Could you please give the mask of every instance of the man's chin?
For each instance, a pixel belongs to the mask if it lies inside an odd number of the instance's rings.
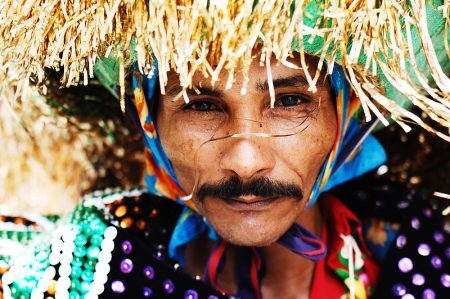
[[[218,232],[221,238],[229,243],[237,246],[248,247],[264,247],[269,246],[277,242],[277,240],[282,236],[277,234],[275,235],[262,237],[251,234],[230,234],[228,233],[222,234]]]
[[[221,238],[234,245],[240,246],[261,247],[272,245],[289,229],[295,220],[285,221],[289,219],[283,219],[283,221],[276,221],[278,220],[268,221],[263,217],[257,218],[264,215],[246,215],[232,222],[221,221],[221,219],[209,219],[210,223],[214,228]]]

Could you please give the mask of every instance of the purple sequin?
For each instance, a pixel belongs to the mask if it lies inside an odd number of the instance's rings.
[[[210,297],[209,295],[207,299],[218,299],[218,297],[214,295],[210,295]]]
[[[420,229],[420,220],[416,217],[415,217],[411,219],[411,224],[412,228],[414,228],[416,230]]]
[[[146,278],[150,280],[154,278],[155,274],[155,273],[154,269],[150,266],[145,266],[147,267],[144,267],[143,271]]]
[[[412,295],[408,293],[409,294],[405,294],[405,295],[400,298],[402,299],[414,299],[416,298]]]
[[[185,299],[198,299],[198,293],[194,290],[187,290],[184,296]]]
[[[169,294],[173,293],[174,289],[174,285],[172,281],[170,280],[165,280],[163,283],[163,288],[166,293]]]
[[[398,203],[397,206],[397,207],[401,209],[405,209],[405,208],[409,207],[409,203],[405,201],[402,201]]]
[[[148,287],[144,287],[143,290],[143,296],[147,298],[151,297],[153,295],[153,291],[149,288]]]
[[[118,294],[121,294],[126,291],[124,290],[126,289],[124,283],[122,281],[118,280],[114,280],[111,284],[111,288],[114,292]]]
[[[436,297],[435,292],[431,289],[427,288],[429,289],[425,289],[422,296],[422,299],[435,299]]]
[[[418,253],[423,256],[428,256],[430,254],[431,250],[430,246],[428,244],[424,243],[423,243],[418,246]]]
[[[394,295],[399,296],[401,296],[405,294],[406,292],[406,287],[402,284],[395,284],[393,287],[393,291]]]
[[[155,252],[157,253],[152,255],[157,259],[161,261],[164,260],[164,254],[163,256],[162,252],[158,251],[159,252]]]
[[[432,210],[428,208],[427,208],[423,210],[423,213],[426,217],[431,218],[432,216]]]
[[[441,282],[444,287],[449,288],[450,288],[450,275],[445,273],[442,275],[441,276]]]
[[[431,259],[431,263],[434,268],[437,269],[441,269],[442,267],[442,262],[441,258],[437,256],[433,256]]]
[[[120,264],[120,269],[123,273],[127,274],[131,272],[133,269],[133,263],[130,259],[126,258],[127,259],[122,260]]]
[[[132,245],[130,241],[126,240],[122,242],[121,246],[123,253],[128,254],[130,254],[132,251]]]
[[[396,246],[400,249],[404,248],[407,242],[407,240],[406,236],[402,235],[399,235],[396,240]]]
[[[442,244],[444,241],[444,235],[443,233],[438,231],[439,232],[435,232],[433,236],[434,236],[434,239],[437,243]]]
[[[421,273],[417,273],[413,275],[412,279],[412,283],[417,286],[420,286],[424,284],[425,283],[425,279],[424,275],[420,274]]]
[[[447,259],[450,259],[450,247],[447,247],[445,250],[445,255]]]
[[[366,200],[368,197],[368,195],[366,191],[358,190],[356,193],[356,195],[359,199],[364,200]]]
[[[407,257],[403,257],[405,258],[401,258],[398,263],[398,267],[401,272],[406,273],[412,270],[413,268],[413,263],[411,259]]]

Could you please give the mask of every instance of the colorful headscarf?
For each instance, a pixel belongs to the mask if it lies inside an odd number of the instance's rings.
[[[180,199],[186,195],[176,177],[172,166],[163,149],[158,135],[155,120],[150,112],[151,105],[155,98],[155,88],[157,83],[158,71],[156,67],[151,76],[144,76],[137,72],[133,77],[133,86],[135,99],[134,106],[130,103],[127,104],[129,113],[141,129],[144,137],[147,170],[145,181],[149,192],[175,201],[185,206],[172,235],[169,247],[169,255],[184,265],[184,249],[187,243],[195,239],[202,233],[206,231],[211,239],[218,239],[218,235],[205,219],[199,215],[190,201]],[[337,185],[357,177],[368,171],[373,169],[382,164],[386,159],[384,150],[375,138],[369,134],[375,123],[363,124],[357,117],[360,103],[351,90],[340,66],[335,66],[329,79],[333,95],[336,100],[336,104],[338,124],[338,130],[332,150],[324,163],[310,196],[309,205],[313,204],[321,193],[328,190]]]

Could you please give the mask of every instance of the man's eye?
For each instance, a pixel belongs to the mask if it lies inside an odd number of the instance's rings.
[[[185,110],[186,109],[194,110],[200,112],[218,111],[221,109],[216,105],[208,101],[192,101],[185,106]]]
[[[279,97],[275,103],[275,106],[289,107],[296,106],[302,104],[306,102],[307,104],[308,100],[303,97],[296,95],[286,95],[286,96]]]

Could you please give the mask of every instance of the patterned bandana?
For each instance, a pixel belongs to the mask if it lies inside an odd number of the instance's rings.
[[[154,99],[158,73],[157,67],[151,76],[142,76],[137,70],[133,77],[134,103],[127,102],[127,108],[131,117],[141,129],[144,138],[147,169],[145,181],[149,192],[171,199],[185,206],[172,235],[169,247],[169,255],[183,265],[185,264],[184,251],[186,244],[195,239],[207,229],[209,238],[219,240],[218,236],[214,230],[203,217],[197,213],[191,201],[181,199],[185,194],[175,175],[173,168],[163,149],[157,133],[155,121],[150,112],[151,103]],[[337,185],[357,177],[381,165],[386,158],[383,148],[373,136],[369,134],[377,122],[362,125],[357,113],[360,107],[360,102],[352,93],[340,66],[335,66],[329,80],[336,102],[338,125],[338,130],[332,150],[324,163],[310,196],[309,205],[313,204],[321,193],[328,190]],[[313,260],[321,259],[325,254],[326,250],[318,238],[298,225],[294,225],[278,242],[295,252]]]

